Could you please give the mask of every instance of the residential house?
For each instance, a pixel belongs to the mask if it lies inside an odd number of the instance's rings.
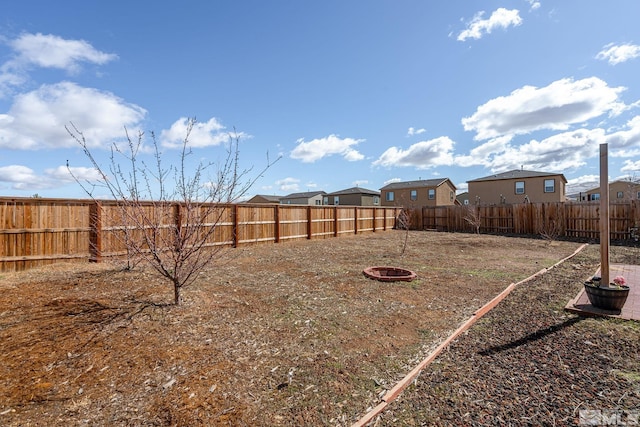
[[[466,206],[467,205],[469,204],[469,194],[468,192],[464,192],[462,193],[461,193],[456,196],[457,204]]]
[[[565,188],[567,181],[563,174],[532,171],[517,169],[468,181],[469,204],[491,205],[533,202],[565,202]]]
[[[323,205],[340,205],[363,206],[380,206],[380,192],[357,187],[350,188],[330,193],[324,196]]]
[[[412,207],[454,205],[455,201],[456,188],[449,178],[439,178],[437,179],[397,182],[389,184],[381,188],[381,202],[383,206],[397,206]]]
[[[286,196],[280,198],[280,204],[288,204],[311,205],[322,205],[323,201],[323,198],[327,193],[323,191],[315,191],[311,192],[293,193]]]
[[[628,180],[619,180],[609,183],[609,202],[635,200],[640,200],[640,182],[636,182]],[[580,192],[578,199],[580,201],[591,201],[600,200],[600,187],[598,187],[591,189],[586,192]]]
[[[280,202],[281,196],[269,195],[255,195],[246,202],[249,203],[256,203],[275,204],[279,204]]]

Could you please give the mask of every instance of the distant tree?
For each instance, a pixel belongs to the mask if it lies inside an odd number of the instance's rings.
[[[265,168],[251,179],[250,175],[251,169],[240,170],[239,161],[239,140],[238,133],[230,134],[225,156],[218,164],[198,162],[193,170],[189,170],[188,157],[192,155],[189,138],[196,123],[196,119],[189,119],[178,162],[174,166],[165,167],[155,134],[150,133],[154,152],[152,166],[139,159],[143,141],[143,132],[139,133],[136,140],[132,139],[125,128],[126,139],[128,146],[124,152],[116,143],[112,144],[110,162],[108,170],[103,169],[95,159],[83,134],[73,123],[66,127],[69,134],[81,147],[100,177],[94,181],[82,181],[73,175],[71,168],[67,165],[70,173],[93,200],[96,189],[108,192],[118,205],[120,219],[123,224],[121,238],[127,250],[127,267],[131,268],[140,261],[145,262],[156,270],[173,285],[174,305],[180,304],[182,288],[193,282],[199,272],[218,258],[222,247],[211,243],[217,228],[232,203],[243,197],[259,177],[280,158],[270,163],[268,155]]]

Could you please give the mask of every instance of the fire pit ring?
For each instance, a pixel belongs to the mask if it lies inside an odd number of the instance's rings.
[[[412,281],[417,277],[416,273],[409,270],[395,267],[383,266],[376,266],[374,267],[369,267],[363,270],[363,274],[368,278],[384,282],[401,281]]]

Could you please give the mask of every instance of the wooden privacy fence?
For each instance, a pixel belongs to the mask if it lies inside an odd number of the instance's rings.
[[[120,256],[126,253],[125,232],[134,238],[137,231],[122,218],[123,208],[114,201],[74,200],[28,198],[0,198],[0,271],[17,271],[61,261],[99,261],[106,257]],[[206,245],[236,247],[242,244],[265,242],[276,243],[294,239],[312,239],[336,237],[346,234],[355,234],[392,229],[400,208],[389,207],[277,205],[251,204],[205,205],[206,213],[213,217],[199,222],[203,227],[216,227]],[[180,215],[184,210],[179,203],[170,204],[171,215],[157,213],[159,206],[151,202],[140,203],[148,216],[162,215],[162,232],[168,232],[186,220]]]
[[[549,235],[553,237],[564,237],[586,239],[599,239],[600,203],[596,202],[569,202],[509,204],[490,206],[453,206],[425,207],[410,210],[411,228],[455,232],[475,232],[478,224],[480,233],[488,233],[518,235]],[[619,202],[610,204],[610,238],[617,241],[634,238],[640,223],[640,201]]]

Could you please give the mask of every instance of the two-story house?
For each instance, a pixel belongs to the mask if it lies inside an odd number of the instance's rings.
[[[640,200],[640,183],[628,180],[616,180],[616,181],[609,183],[609,198],[610,202],[632,200]],[[581,201],[591,201],[600,200],[600,187],[596,187],[584,192],[580,193],[578,200]]]
[[[340,205],[363,206],[380,206],[380,192],[357,187],[350,188],[330,193],[324,196],[323,205]]]
[[[327,194],[325,191],[314,191],[312,192],[292,193],[288,195],[284,196],[280,198],[280,204],[290,204],[313,205],[322,205],[323,201],[323,197]]]
[[[397,182],[389,184],[381,188],[381,202],[383,206],[397,206],[412,207],[454,205],[456,200],[456,188],[449,178],[440,178],[435,179]]]
[[[565,188],[567,181],[563,174],[533,171],[529,171],[520,169],[492,175],[468,181],[469,204],[490,205],[535,202],[565,202]]]

